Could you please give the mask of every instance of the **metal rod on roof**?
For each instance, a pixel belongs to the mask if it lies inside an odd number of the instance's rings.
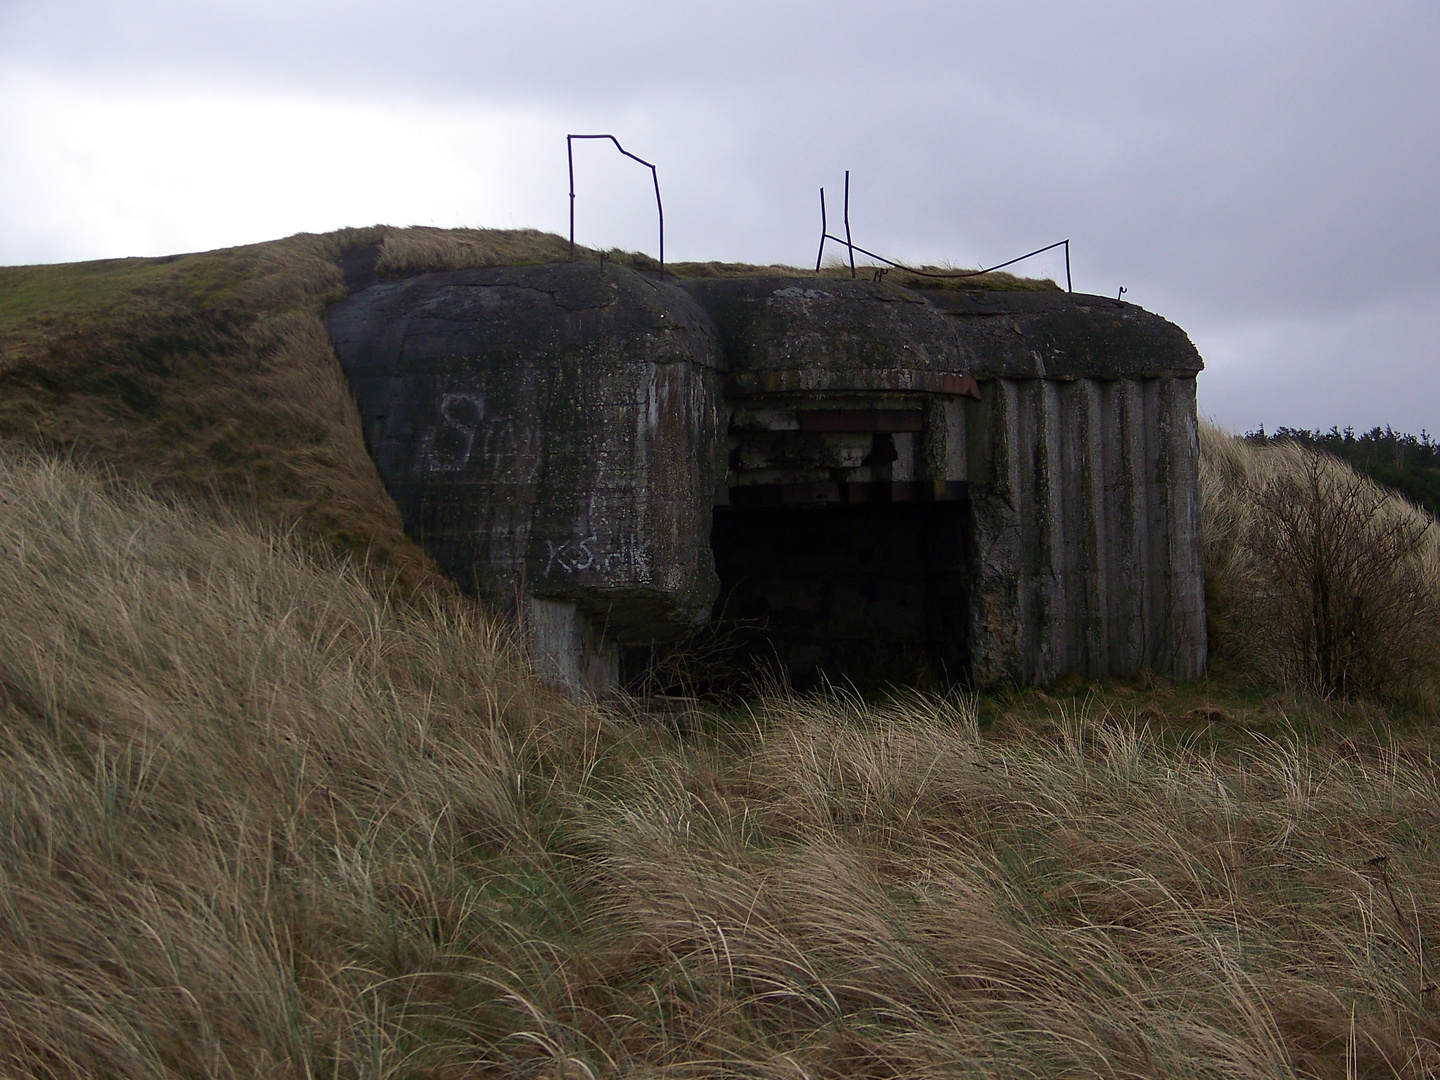
[[[877,259],[887,265],[918,276],[939,279],[957,279],[973,277],[992,272],[1061,246],[1065,245],[1066,241],[1060,241],[985,269],[970,271],[941,272],[928,271],[892,260],[857,245],[853,245],[855,251],[872,258]],[[826,239],[842,242],[841,238],[829,235]]]
[[[823,186],[820,189],[820,202],[822,214],[822,236],[820,242],[819,250],[817,254],[816,273],[820,273],[821,267],[821,261],[823,257],[823,250],[828,231],[826,220],[825,192]]]
[[[573,146],[572,137],[567,135],[567,155],[569,174],[569,257],[573,262],[575,243],[575,192],[573,158]]]
[[[658,173],[654,165],[650,165],[657,203],[657,212],[659,227],[659,274],[663,280],[665,259],[663,209],[658,181]]]
[[[1070,254],[1070,242],[1068,238],[1064,241],[1067,284],[1067,292],[1073,293],[1073,287],[1071,279]]]
[[[851,231],[848,216],[849,190],[849,181],[850,173],[848,168],[845,172],[844,207],[844,222],[846,233],[846,241],[849,252],[849,257],[852,279],[856,277],[856,272],[854,254],[854,246],[851,240]]]
[[[660,274],[663,279],[664,272],[664,233],[663,208],[658,181],[658,172],[655,165],[626,150],[613,134],[567,134],[567,154],[569,158],[570,172],[570,247],[572,259],[574,251],[574,202],[573,139],[591,139],[610,140],[621,154],[651,169],[657,203],[657,211],[659,226],[659,254]]]

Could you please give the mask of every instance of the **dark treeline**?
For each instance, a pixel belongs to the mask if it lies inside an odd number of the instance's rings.
[[[1281,427],[1268,434],[1263,426],[1243,436],[1250,442],[1264,444],[1288,440],[1323,449],[1343,459],[1379,483],[1395,490],[1434,516],[1440,517],[1440,442],[1431,439],[1424,429],[1418,436],[1394,431],[1391,427],[1377,427],[1357,435],[1351,426],[1344,429],[1333,427],[1327,432]]]

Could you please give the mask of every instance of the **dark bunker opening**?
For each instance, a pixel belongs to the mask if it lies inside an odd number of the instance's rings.
[[[966,682],[967,667],[969,501],[884,501],[736,504],[715,507],[711,543],[721,588],[712,623],[725,628],[752,661],[777,667],[795,689],[810,689],[823,682],[870,692],[901,685],[941,687]],[[902,485],[826,485],[827,487],[889,490]]]

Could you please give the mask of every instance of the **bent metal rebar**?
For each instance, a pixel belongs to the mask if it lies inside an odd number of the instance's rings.
[[[664,276],[664,227],[663,210],[656,166],[624,148],[614,134],[567,134],[567,156],[569,168],[569,226],[569,255],[573,261],[575,244],[575,191],[573,149],[573,140],[610,140],[621,154],[649,168],[652,173],[659,225],[659,257],[660,275]]]
[[[825,242],[829,240],[845,244],[848,252],[852,279],[857,276],[854,256],[857,251],[890,267],[921,277],[940,279],[960,279],[980,276],[1012,265],[1056,248],[1064,247],[1067,285],[1066,292],[1073,292],[1070,262],[1070,239],[1059,241],[990,267],[972,271],[929,271],[892,260],[853,243],[848,213],[850,171],[845,170],[843,218],[846,235],[844,239],[829,234],[828,229],[824,186],[819,189],[822,215],[822,233],[816,264],[816,273],[820,273]]]

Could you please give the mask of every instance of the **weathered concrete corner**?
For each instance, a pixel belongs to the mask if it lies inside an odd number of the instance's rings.
[[[700,279],[681,282],[681,286],[709,311],[719,331],[727,371],[737,377],[756,376],[744,385],[819,389],[832,384],[850,386],[858,379],[872,382],[879,373],[902,371],[964,371],[953,323],[919,294],[894,286],[855,280],[788,278]]]
[[[965,370],[977,378],[1117,379],[1195,376],[1204,366],[1200,355],[1182,328],[1133,304],[1099,296],[1059,292],[1001,292],[934,290],[924,294],[935,307],[951,316],[958,336]]]
[[[723,477],[717,337],[707,316],[683,291],[620,267],[574,264],[429,274],[370,286],[334,306],[328,315],[332,339],[356,395],[368,444],[410,530],[453,577],[489,600],[530,613],[527,597],[543,599],[542,639],[598,642],[612,653],[616,642],[674,637],[708,616],[718,589],[708,545],[713,491]],[[596,680],[613,681],[613,658],[597,660]],[[595,625],[560,628],[566,617]]]

